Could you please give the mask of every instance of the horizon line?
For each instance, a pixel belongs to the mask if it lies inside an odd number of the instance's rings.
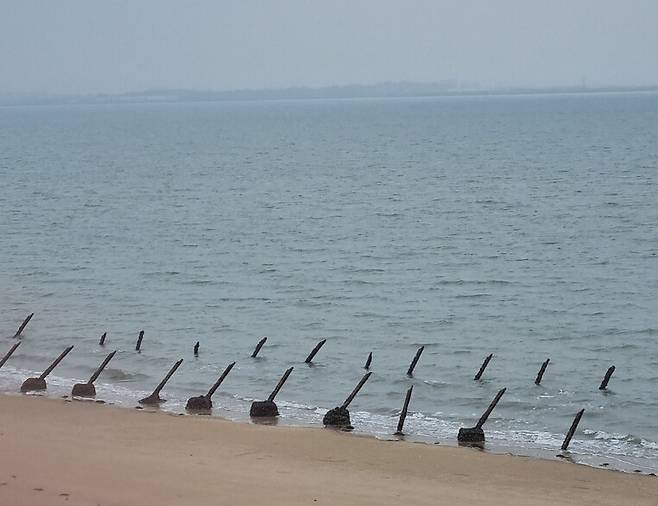
[[[160,88],[156,87],[124,92],[57,93],[37,92],[0,92],[0,105],[25,105],[70,104],[126,102],[135,103],[140,99],[150,102],[223,101],[277,100],[345,99],[356,98],[413,98],[451,96],[517,95],[575,93],[589,93],[658,91],[658,84],[642,85],[564,85],[542,86],[508,86],[484,87],[469,85],[456,80],[443,80],[430,82],[402,81],[393,81],[370,84],[354,84],[319,86],[301,86],[262,88],[239,88],[228,90],[217,90],[198,88]]]

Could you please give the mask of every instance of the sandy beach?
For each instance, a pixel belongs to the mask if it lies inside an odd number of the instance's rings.
[[[262,426],[198,416],[181,416],[121,408],[90,402],[76,402],[32,396],[0,396],[0,504],[9,506],[65,504],[78,505],[170,505],[267,504],[271,505],[322,504],[494,504],[507,505],[572,504],[657,504],[658,479],[554,461],[490,454],[471,449],[444,447],[403,442],[387,442],[323,429]]]

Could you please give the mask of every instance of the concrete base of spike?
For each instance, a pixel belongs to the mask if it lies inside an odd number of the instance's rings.
[[[47,385],[45,379],[34,377],[36,378],[29,378],[25,380],[21,386],[21,392],[26,393],[24,392],[37,391],[42,391],[47,389]]]
[[[213,405],[211,399],[204,395],[203,396],[193,397],[188,399],[185,409],[189,411],[210,411]]]
[[[250,417],[275,417],[279,415],[278,406],[272,401],[267,400],[265,401],[256,401],[252,403],[250,410]]]
[[[323,424],[326,426],[330,426],[339,428],[344,429],[352,429],[349,410],[343,407],[337,407],[328,411],[325,415],[323,419]]]
[[[96,390],[94,384],[85,383],[83,384],[75,384],[70,395],[80,397],[96,397]]]
[[[460,428],[458,434],[458,442],[467,443],[485,443],[485,435],[483,429],[479,427],[473,427],[471,428]]]

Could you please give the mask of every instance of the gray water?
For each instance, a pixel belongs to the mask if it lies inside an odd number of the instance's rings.
[[[509,389],[487,424],[488,446],[518,453],[555,455],[576,411],[587,409],[570,449],[573,460],[629,469],[658,470],[658,321],[658,94],[610,94],[545,96],[38,107],[0,107],[0,333],[1,355],[13,344],[11,337],[26,314],[37,313],[23,334],[23,344],[0,373],[0,390],[14,393],[29,372],[39,372],[69,343],[76,347],[50,378],[49,395],[65,395],[75,381],[85,380],[111,349],[121,350],[97,382],[98,397],[129,406],[153,388],[176,359],[186,359],[166,389],[167,409],[180,412],[187,396],[203,394],[230,361],[238,363],[218,393],[215,414],[244,420],[251,400],[265,398],[288,365],[296,368],[278,398],[282,424],[320,425],[323,412],[341,403],[362,375],[367,353],[373,351],[373,375],[351,407],[355,430],[385,438],[393,432],[406,388],[415,385],[406,431],[411,438],[454,445],[458,427],[473,425],[500,387]],[[426,346],[413,380],[404,375],[417,347]],[[328,339],[311,368],[302,361],[321,338]],[[604,373],[612,363],[617,367],[607,392],[597,390]],[[495,353],[481,383],[472,378],[488,353]],[[533,384],[540,363],[552,359],[540,388]],[[262,335],[269,338],[257,361],[248,357]],[[146,331],[141,354],[133,350],[140,329]],[[101,333],[108,331],[106,348],[96,345]],[[191,348],[198,339],[202,353],[194,359]]]

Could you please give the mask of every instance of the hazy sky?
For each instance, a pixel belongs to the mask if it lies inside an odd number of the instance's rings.
[[[214,90],[408,81],[434,81],[453,79],[483,86],[508,86],[658,84],[658,0],[419,0],[397,1],[375,0],[258,1],[78,0],[0,0],[0,92],[92,93],[133,91],[156,87],[210,89]]]

